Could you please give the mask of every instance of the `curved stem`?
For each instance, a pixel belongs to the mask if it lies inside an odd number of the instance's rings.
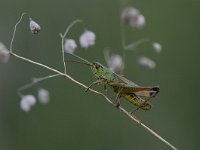
[[[131,114],[122,107],[121,106],[117,107],[115,107],[115,105],[107,96],[102,93],[90,88],[89,88],[89,92],[90,91],[103,97],[107,100],[106,101],[116,108],[121,112],[125,114],[128,118],[140,125],[150,133],[160,140],[161,141],[170,147],[174,150],[177,150],[177,148],[175,147],[166,140],[163,138],[158,134],[146,125],[139,120],[136,116]],[[63,73],[55,69],[48,66],[34,61],[18,55],[12,52],[10,52],[11,55],[15,57],[30,63],[41,67],[56,73],[66,78],[79,85],[80,86],[81,86],[86,89],[88,88],[88,86],[87,86],[84,84],[71,77],[70,75]]]
[[[80,23],[83,21],[78,19],[74,21],[68,26],[63,35],[60,33],[62,48],[62,59],[64,67],[64,72],[66,75],[66,65],[64,51],[64,40],[66,36],[70,30],[75,24]]]
[[[53,74],[55,75],[51,75],[43,77],[38,78],[34,78],[30,83],[26,84],[18,89],[18,94],[21,95],[22,95],[21,92],[29,88],[42,81],[55,77],[59,76],[61,74]]]
[[[14,40],[17,27],[21,21],[24,15],[28,13],[25,12],[21,14],[20,18],[16,24],[15,24],[12,38],[10,44],[10,50],[9,48],[10,52],[12,52],[13,42]]]
[[[73,78],[69,75],[66,72],[65,60],[63,59],[63,61],[65,68],[65,72],[63,73],[59,71],[58,70],[48,66],[32,60],[24,57],[12,52],[12,45],[14,40],[16,29],[18,25],[21,21],[23,16],[25,13],[23,13],[20,18],[18,22],[16,24],[14,28],[14,30],[12,38],[10,45],[10,49],[9,54],[17,58],[25,61],[34,65],[39,66],[53,72],[70,80],[80,86],[81,86],[86,89],[89,87],[86,85],[80,82]],[[167,141],[154,131],[146,125],[139,120],[136,116],[131,114],[125,110],[122,106],[116,107],[115,106],[115,105],[107,96],[102,93],[97,91],[90,88],[89,88],[89,92],[90,91],[103,97],[107,100],[106,101],[116,108],[121,112],[125,114],[127,117],[141,126],[154,136],[167,145],[174,150],[177,150],[177,148],[175,147]],[[62,39],[62,51],[64,52],[63,46],[63,42],[65,37],[70,29],[75,23],[80,22],[80,20],[75,20],[66,30],[64,34],[60,34]],[[63,57],[64,58],[64,54]]]

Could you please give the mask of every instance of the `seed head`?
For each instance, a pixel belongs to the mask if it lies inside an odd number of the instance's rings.
[[[152,45],[154,50],[158,53],[160,53],[162,51],[162,47],[160,43],[154,42]]]
[[[23,96],[20,102],[20,107],[23,111],[27,112],[30,111],[31,107],[35,105],[36,101],[36,98],[32,95],[27,95]]]
[[[1,42],[0,43],[0,63],[7,63],[8,62],[10,57],[9,52],[5,45]]]
[[[151,59],[144,56],[140,57],[138,60],[138,64],[142,67],[150,69],[154,69],[156,67],[156,63],[152,60]]]
[[[119,74],[121,74],[123,72],[124,64],[123,60],[121,56],[116,54],[112,54],[114,55],[111,55],[108,61],[108,66],[110,69],[111,70],[116,73]]]
[[[39,89],[38,92],[38,100],[43,104],[47,104],[49,102],[50,98],[48,90],[44,89]]]
[[[35,35],[39,33],[41,29],[40,25],[30,18],[29,19],[30,21],[29,26],[32,33],[33,34]]]
[[[145,18],[139,11],[139,10],[133,7],[129,7],[125,8],[122,12],[121,18],[124,23],[127,24],[133,28],[138,29],[142,28],[145,24],[146,20],[145,22]]]
[[[94,32],[87,30],[82,34],[81,35],[79,39],[80,43],[80,44],[82,48],[88,48],[89,46],[93,46],[95,44],[96,36]]]
[[[72,39],[65,39],[64,48],[65,52],[73,54],[75,50],[77,47],[77,46],[76,42]]]

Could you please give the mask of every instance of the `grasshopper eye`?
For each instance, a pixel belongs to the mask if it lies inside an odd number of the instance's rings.
[[[93,63],[95,68],[98,69],[101,67],[98,63]]]

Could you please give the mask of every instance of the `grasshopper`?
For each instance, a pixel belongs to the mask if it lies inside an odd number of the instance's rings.
[[[85,64],[89,65],[91,69],[92,72],[97,80],[90,84],[86,90],[86,91],[94,85],[100,83],[101,83],[104,85],[104,89],[108,89],[106,88],[108,87],[113,90],[116,94],[116,99],[115,97],[116,105],[118,108],[120,105],[120,98],[122,97],[128,101],[136,106],[137,106],[137,109],[150,110],[152,105],[147,102],[152,98],[156,96],[159,91],[159,87],[158,86],[148,87],[143,87],[138,85],[122,76],[119,75],[115,73],[108,68],[104,66],[98,62],[94,62],[92,63],[74,54],[71,54],[74,56],[80,59],[85,62]],[[83,62],[78,62],[81,63]]]

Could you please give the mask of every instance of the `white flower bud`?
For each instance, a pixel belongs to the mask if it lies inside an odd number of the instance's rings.
[[[47,104],[48,103],[50,99],[49,92],[45,89],[39,89],[38,94],[38,100],[43,104]]]
[[[20,101],[20,107],[23,111],[28,112],[31,110],[31,107],[28,101],[23,99]]]
[[[32,33],[33,35],[34,33],[34,35],[39,33],[41,29],[40,25],[34,21],[30,18],[29,19],[30,21],[29,26]]]
[[[72,39],[65,39],[64,48],[65,52],[73,54],[74,52],[77,47],[76,42]]]
[[[121,74],[123,72],[124,64],[123,60],[121,56],[116,54],[115,54],[111,55],[111,56],[108,61],[108,65],[110,69],[111,70],[116,73],[119,74]]]
[[[27,112],[30,111],[31,107],[35,105],[36,101],[36,98],[32,95],[27,95],[23,96],[20,102],[20,107],[23,111]]]
[[[27,100],[30,105],[31,106],[35,105],[36,101],[36,100],[35,96],[31,95],[27,95],[23,97],[24,100],[25,98],[26,102]]]
[[[80,44],[82,48],[89,48],[87,47],[91,46],[95,44],[96,36],[94,32],[87,30],[82,34],[81,35],[79,39],[80,43]]]
[[[138,29],[142,28],[145,24],[145,18],[136,8],[132,7],[129,7],[125,8],[122,12],[121,19],[122,17],[123,22],[129,25],[133,28]]]
[[[0,42],[0,63],[7,63],[8,62],[10,57],[9,52],[5,45],[4,44]]]
[[[145,24],[146,20],[145,22],[145,18],[141,13],[138,17],[136,22],[134,22],[136,23],[132,22],[131,26],[137,28],[142,28]]]
[[[152,60],[146,57],[143,56],[138,59],[138,64],[142,67],[150,69],[154,69],[156,67],[156,63]]]
[[[162,47],[160,43],[154,42],[152,45],[154,50],[158,53],[160,53],[162,51]]]

